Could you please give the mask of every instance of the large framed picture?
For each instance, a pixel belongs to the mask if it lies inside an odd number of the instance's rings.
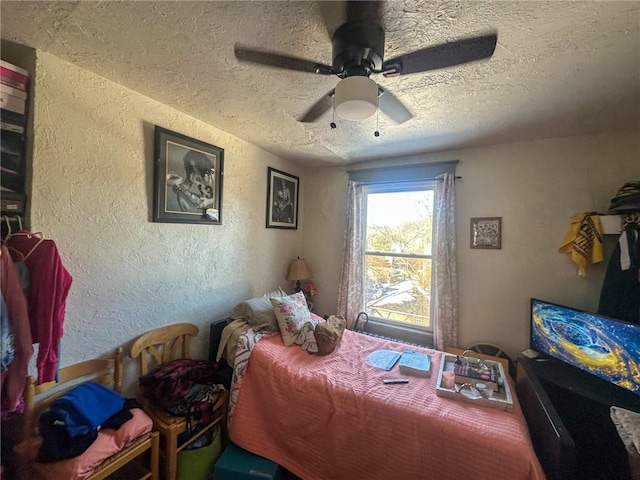
[[[501,249],[501,232],[502,228],[501,221],[502,221],[501,217],[484,217],[480,218],[471,218],[470,247],[473,249]]]
[[[299,178],[268,166],[266,225],[267,228],[297,229],[298,219],[298,210]]]
[[[224,150],[218,147],[160,127],[155,126],[154,162],[154,193],[153,222],[215,224],[220,225],[222,221],[222,189]]]

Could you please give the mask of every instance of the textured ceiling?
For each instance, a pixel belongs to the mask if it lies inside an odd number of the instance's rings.
[[[386,34],[385,59],[446,41],[492,31],[498,32],[498,45],[491,60],[425,73],[392,78],[372,77],[404,102],[415,117],[399,126],[382,114],[360,122],[337,121],[338,129],[330,129],[331,111],[312,124],[296,121],[317,100],[336,85],[338,78],[237,63],[233,53],[233,43],[258,46],[328,64],[332,62],[330,35],[342,21],[335,2],[215,1],[52,2],[0,1],[2,38],[46,51],[190,115],[282,157],[304,163],[328,165],[490,144],[627,129],[640,130],[640,2],[551,1],[471,2],[388,1],[383,7]]]

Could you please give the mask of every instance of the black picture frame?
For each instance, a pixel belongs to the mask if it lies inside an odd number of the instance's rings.
[[[480,217],[476,218],[471,218],[470,233],[470,248],[475,249],[501,249],[502,221],[502,217]]]
[[[294,229],[298,229],[299,177],[287,173],[268,166],[267,175],[267,189],[266,228]]]
[[[221,225],[222,221],[222,198],[224,155],[224,149],[155,125],[154,160],[154,189],[153,222]]]

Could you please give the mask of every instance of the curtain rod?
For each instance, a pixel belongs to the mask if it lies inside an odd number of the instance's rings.
[[[397,182],[418,181],[422,180],[435,181],[438,176],[447,173],[455,175],[455,166],[459,161],[436,162],[428,162],[380,167],[376,167],[361,169],[347,170],[350,179],[356,181],[364,183],[380,183]]]
[[[396,184],[416,182],[433,181],[442,181],[444,178],[432,177],[427,177],[425,178],[413,179],[397,180],[397,179],[378,181],[355,181],[364,185],[371,185],[378,184],[376,185],[387,184]],[[462,176],[454,176],[454,180],[462,179]]]

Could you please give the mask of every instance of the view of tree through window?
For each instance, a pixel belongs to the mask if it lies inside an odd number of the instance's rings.
[[[401,191],[378,187],[369,187],[366,196],[366,249],[365,256],[366,286],[366,311],[370,316],[386,320],[391,323],[406,324],[431,329],[430,310],[432,267],[432,236],[434,191],[425,187],[419,190]]]

